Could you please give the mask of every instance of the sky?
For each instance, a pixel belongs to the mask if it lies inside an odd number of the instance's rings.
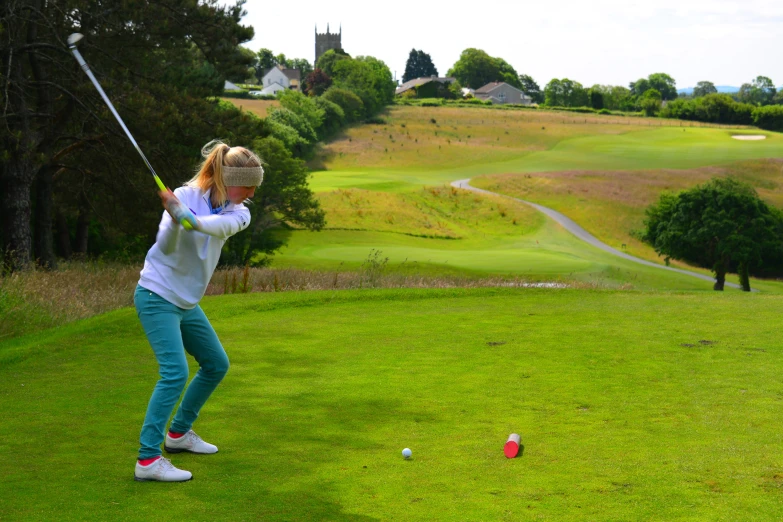
[[[587,86],[598,84],[624,85],[658,71],[672,75],[679,88],[691,87],[703,79],[718,85],[740,86],[760,75],[770,77],[776,85],[783,85],[783,60],[779,60],[780,36],[783,32],[783,0],[664,0],[638,2],[634,0],[546,1],[531,2],[496,0],[489,2],[421,2],[323,1],[299,0],[295,3],[247,0],[243,24],[255,27],[255,39],[243,45],[254,50],[265,48],[292,58],[314,59],[315,30],[336,32],[342,24],[342,47],[351,55],[373,56],[385,62],[398,80],[402,78],[411,48],[429,53],[440,75],[445,76],[463,50],[472,46],[509,62],[520,74],[530,74],[542,88],[553,78],[569,78]]]

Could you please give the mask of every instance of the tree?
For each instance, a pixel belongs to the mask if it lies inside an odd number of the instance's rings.
[[[284,53],[281,53],[275,56],[275,63],[285,68],[291,68],[290,62],[286,57]]]
[[[273,67],[277,64],[274,53],[270,50],[265,48],[261,48],[257,53],[258,61],[257,65],[260,72],[261,71],[267,71]]]
[[[282,107],[296,114],[305,120],[316,133],[319,133],[324,121],[325,113],[316,103],[314,99],[300,92],[292,90],[285,90],[278,93],[278,98]]]
[[[587,106],[589,102],[588,93],[580,83],[566,78],[561,80],[557,79],[551,80],[545,88],[545,104],[548,106],[563,107],[580,107]]]
[[[539,86],[531,76],[523,74],[519,76],[519,81],[521,85],[521,89],[529,96],[530,96],[533,102],[537,104],[540,104],[544,102],[544,95]]]
[[[334,74],[333,69],[336,63],[343,60],[349,60],[352,58],[341,49],[331,49],[327,51],[320,57],[315,65],[315,68],[319,68],[324,71],[327,75],[333,78]]]
[[[294,58],[289,61],[290,68],[301,71],[301,77],[304,78],[313,71],[313,67],[307,59],[301,58]]]
[[[588,92],[590,104],[591,108],[599,110],[604,108],[604,95],[602,90],[599,86],[599,88],[591,88]]]
[[[739,96],[740,101],[757,105],[767,105],[772,104],[777,91],[771,79],[763,76],[759,76],[749,84],[743,84],[740,89]]]
[[[631,95],[630,90],[622,86],[602,85],[596,84],[591,87],[589,93],[595,92],[601,94],[603,101],[603,108],[611,110],[633,110],[632,104],[630,99]],[[591,98],[591,104],[593,102]]]
[[[660,93],[662,100],[670,101],[676,99],[678,96],[675,80],[669,75],[664,73],[656,73],[649,75],[648,80],[651,89],[655,89]]]
[[[693,91],[693,97],[700,97],[705,96],[709,94],[714,94],[718,92],[717,89],[712,82],[706,81],[699,81]]]
[[[494,58],[488,55],[485,51],[469,47],[462,52],[459,59],[447,73],[448,77],[454,77],[461,85],[477,89],[491,82],[505,82],[521,89],[521,83],[518,75],[511,65],[500,58]]]
[[[383,107],[392,101],[396,85],[392,78],[391,72],[384,62],[372,57],[359,56],[355,59],[342,59],[334,63],[331,77],[335,86],[352,91],[362,100],[366,117],[376,114]]]
[[[0,251],[7,253],[6,266],[25,268],[33,256],[47,266],[55,265],[53,222],[62,225],[66,242],[76,223],[77,248],[86,253],[88,236],[97,218],[108,229],[102,240],[133,234],[152,212],[127,203],[149,197],[149,174],[95,90],[68,51],[64,36],[79,30],[85,37],[80,50],[137,139],[166,182],[172,172],[186,172],[192,167],[193,141],[208,142],[201,119],[218,109],[199,97],[214,94],[215,74],[226,78],[253,65],[238,47],[253,38],[253,29],[239,24],[243,14],[242,1],[230,6],[213,0],[197,2],[182,0],[146,4],[142,10],[137,4],[86,1],[6,0],[0,4],[0,100],[3,110],[0,114],[0,223]],[[188,76],[181,66],[196,61],[202,85],[182,85]],[[122,198],[119,205],[109,205]]]
[[[365,111],[363,102],[361,98],[349,90],[338,88],[333,86],[326,91],[322,96],[323,99],[333,102],[343,109],[346,123],[352,123],[358,121],[364,117]]]
[[[438,72],[431,59],[430,55],[420,50],[411,49],[406,65],[405,71],[402,79],[403,83],[418,78],[423,77],[438,76]]]
[[[262,266],[270,262],[270,254],[285,244],[286,236],[279,231],[290,230],[292,226],[313,230],[321,230],[325,224],[325,214],[308,186],[309,171],[306,167],[303,160],[295,158],[282,142],[272,136],[255,140],[252,144],[252,148],[264,161],[264,182],[256,191],[250,206],[251,220],[249,227],[236,235],[224,247],[221,257],[222,264],[241,266]]]
[[[314,98],[316,105],[324,114],[324,121],[319,132],[323,140],[337,133],[343,126],[345,122],[345,114],[342,108],[335,103],[326,99],[322,95]]]
[[[632,95],[638,97],[642,96],[645,92],[651,88],[649,80],[645,78],[641,78],[635,82],[632,82],[628,85]]]
[[[655,116],[660,112],[662,104],[662,94],[655,89],[648,89],[640,99],[640,106],[646,116]]]
[[[511,65],[501,58],[494,58],[497,62],[502,81],[519,89],[522,89],[522,85],[518,74],[514,68]]]
[[[253,51],[240,45],[237,50],[243,57],[243,63],[248,64],[243,68],[235,68],[226,75],[226,79],[232,82],[239,83],[252,82],[257,75],[257,65],[258,55]]]
[[[332,80],[324,71],[319,68],[317,68],[306,77],[303,85],[304,87],[304,92],[310,96],[321,96],[332,84]]]
[[[271,122],[289,127],[295,130],[301,139],[296,148],[292,151],[297,158],[309,159],[318,140],[317,133],[309,121],[304,117],[290,110],[283,107],[272,107],[269,111],[269,115],[267,119]]]
[[[765,263],[780,263],[781,223],[780,211],[771,208],[762,200],[751,186],[731,178],[714,178],[708,182],[677,194],[662,193],[658,202],[647,209],[643,239],[652,245],[660,255],[689,262],[712,270],[716,277],[715,290],[723,290],[727,273],[734,267],[740,272],[744,290],[750,291],[748,275],[754,273]]]

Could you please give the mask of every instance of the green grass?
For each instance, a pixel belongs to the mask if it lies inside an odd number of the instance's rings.
[[[507,290],[402,290],[240,295],[205,299],[203,304],[232,360],[231,370],[203,411],[195,429],[221,448],[214,456],[176,455],[173,463],[194,472],[195,480],[184,484],[136,483],[131,479],[139,429],[158,369],[132,309],[125,309],[40,334],[0,343],[0,462],[4,462],[0,520],[147,520],[151,518],[259,520],[719,520],[776,520],[783,517],[783,437],[780,430],[783,358],[777,325],[781,296],[752,294]],[[502,446],[510,432],[522,433],[525,454],[510,461],[503,456]],[[399,451],[411,447],[414,458],[405,462]]]
[[[490,198],[479,204],[471,193],[455,197],[452,190],[441,188],[450,181],[470,177],[476,186],[541,203],[561,211],[602,240],[633,255],[663,263],[652,249],[635,238],[634,232],[641,229],[645,209],[662,191],[688,187],[717,175],[734,174],[754,184],[772,204],[783,205],[782,174],[777,162],[763,159],[783,157],[783,135],[764,131],[692,127],[689,122],[563,114],[541,111],[496,111],[478,108],[452,108],[394,107],[388,112],[386,125],[365,125],[348,129],[342,137],[325,145],[312,165],[325,170],[315,171],[310,182],[327,214],[327,233],[294,232],[286,249],[274,259],[275,266],[320,267],[357,266],[374,247],[398,263],[406,259],[427,266],[429,271],[465,271],[475,274],[525,274],[536,280],[558,276],[585,281],[602,281],[612,286],[631,285],[635,288],[703,288],[699,281],[684,285],[665,272],[653,276],[654,269],[632,267],[569,237],[556,226],[544,226],[545,221],[533,219],[522,206]],[[749,132],[766,134],[767,140],[753,142],[733,140],[730,135]],[[513,220],[497,217],[499,206],[515,211],[520,227],[508,227]],[[755,287],[777,290],[778,285],[754,282]],[[394,233],[430,238],[397,238]],[[438,238],[457,239],[448,244]]]

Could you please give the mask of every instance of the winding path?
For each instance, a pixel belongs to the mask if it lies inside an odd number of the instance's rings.
[[[618,257],[641,264],[690,276],[714,283],[715,279],[713,277],[681,269],[665,266],[632,256],[603,243],[565,215],[552,209],[524,200],[474,187],[469,184],[470,178],[452,182],[451,186],[479,193],[507,198],[532,206],[558,223],[578,238],[598,248]],[[727,282],[724,285],[734,288],[741,289],[739,285]]]

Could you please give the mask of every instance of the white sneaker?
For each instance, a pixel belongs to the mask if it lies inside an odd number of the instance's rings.
[[[192,475],[190,471],[181,470],[172,465],[168,459],[162,457],[147,466],[142,466],[137,460],[134,477],[136,481],[151,481],[174,482],[180,482],[192,480]]]
[[[213,454],[218,452],[218,448],[214,445],[204,442],[192,429],[179,438],[175,439],[170,437],[168,432],[165,439],[164,448],[166,452],[171,453],[189,452],[196,454]]]

